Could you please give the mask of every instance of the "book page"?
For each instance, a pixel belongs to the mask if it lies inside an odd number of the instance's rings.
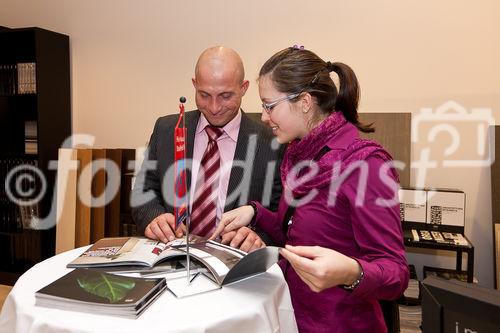
[[[190,248],[190,254],[197,259],[206,264],[208,268],[214,276],[214,278],[221,284],[224,277],[244,255],[238,251],[229,247],[223,246],[216,243],[208,242],[202,243],[192,244]]]
[[[116,238],[105,238],[100,240],[92,246],[79,257],[69,264],[68,267],[81,267],[97,265],[106,266],[122,265],[126,263],[132,263],[152,266],[155,261],[165,248],[166,244],[145,238],[131,237],[118,237]]]

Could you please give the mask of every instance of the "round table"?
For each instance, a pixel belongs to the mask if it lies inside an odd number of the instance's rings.
[[[265,273],[224,287],[218,290],[184,298],[177,298],[166,290],[138,319],[128,319],[66,310],[60,310],[35,306],[35,292],[69,272],[65,265],[84,252],[85,247],[72,250],[50,258],[34,266],[20,277],[5,301],[0,317],[0,332],[155,332],[236,332],[240,333],[251,332],[298,332],[288,287],[278,266],[274,265]]]

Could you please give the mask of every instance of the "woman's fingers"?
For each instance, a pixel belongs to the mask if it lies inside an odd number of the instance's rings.
[[[303,271],[312,271],[316,268],[315,267],[313,260],[309,259],[310,258],[303,257],[288,249],[288,245],[287,248],[283,249],[280,250],[281,255],[287,259],[293,266],[298,268]]]
[[[221,233],[224,229],[225,226],[222,221],[217,225],[217,226],[214,232],[209,238],[209,240],[213,240],[217,238]]]
[[[285,248],[289,251],[299,256],[314,259],[314,258],[323,256],[325,253],[325,251],[329,251],[328,250],[318,246],[296,246],[286,245]]]

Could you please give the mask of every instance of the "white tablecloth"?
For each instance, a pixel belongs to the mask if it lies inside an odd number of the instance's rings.
[[[50,258],[36,265],[20,277],[5,302],[0,317],[0,332],[111,332],[235,332],[239,333],[252,332],[297,332],[297,328],[288,288],[278,266],[274,265],[264,274],[226,286],[221,289],[198,295],[179,299],[166,290],[138,319],[130,319],[39,307],[35,305],[35,292],[62,276],[70,271],[65,265],[82,253],[85,248],[78,248]]]

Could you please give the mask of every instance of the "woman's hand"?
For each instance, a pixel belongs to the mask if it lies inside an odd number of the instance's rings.
[[[357,261],[336,251],[318,246],[295,246],[286,245],[286,247],[280,251],[281,255],[289,261],[299,276],[313,291],[318,292],[339,285],[350,285],[360,277],[362,268]]]
[[[223,214],[219,223],[217,227],[214,232],[210,238],[210,240],[213,240],[219,236],[231,231],[235,230],[248,225],[251,221],[254,215],[254,210],[252,206],[246,205],[247,206],[242,206],[235,209],[227,212]]]
[[[259,235],[252,230],[246,227],[241,227],[239,229],[225,233],[222,236],[221,243],[232,247],[237,248],[245,252],[249,253],[253,251],[266,246],[266,245],[259,236]]]

